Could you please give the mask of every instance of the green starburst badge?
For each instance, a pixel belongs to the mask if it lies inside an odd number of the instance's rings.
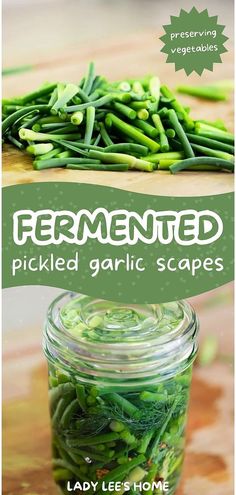
[[[207,8],[199,13],[194,6],[189,13],[182,9],[179,16],[171,16],[171,24],[163,26],[166,34],[160,38],[164,45],[161,51],[168,55],[166,62],[175,64],[175,71],[184,69],[187,75],[195,71],[197,74],[201,75],[205,69],[212,71],[214,63],[222,63],[221,54],[227,51],[224,45],[225,41],[228,39],[223,33],[225,26],[218,24],[218,16],[209,16]]]

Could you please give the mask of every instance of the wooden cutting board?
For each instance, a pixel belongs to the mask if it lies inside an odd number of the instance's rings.
[[[31,326],[26,328],[20,323],[22,316],[21,311],[15,329],[7,328],[3,336],[3,367],[4,371],[3,394],[3,450],[4,472],[3,495],[56,495],[56,489],[52,480],[50,464],[50,431],[47,390],[47,369],[41,346],[43,328]],[[182,483],[176,495],[232,495],[233,491],[233,365],[220,360],[208,367],[195,367],[189,413],[186,454]],[[218,336],[221,353],[230,356],[233,348],[232,297],[231,284],[210,293],[193,298],[191,302],[199,315],[201,327],[200,338],[214,333]],[[222,333],[222,321],[226,332]]]
[[[50,433],[47,400],[47,372],[41,349],[41,328],[23,328],[19,333],[9,329],[4,337],[4,423],[3,436],[4,458],[4,478],[3,495],[57,495],[50,471]],[[230,365],[219,362],[206,369],[196,368],[193,383],[188,427],[186,457],[182,483],[177,495],[233,495],[232,469],[233,445],[233,374]],[[108,43],[98,39],[95,45],[84,44],[79,51],[74,46],[60,51],[55,58],[49,45],[47,54],[39,59],[35,50],[35,43],[32,47],[32,62],[36,60],[35,71],[5,78],[3,84],[4,98],[30,91],[46,80],[59,80],[78,81],[84,72],[87,62],[95,59],[98,72],[106,75],[114,80],[120,78],[138,76],[148,73],[156,73],[165,82],[173,88],[178,83],[186,83],[186,76],[180,72],[176,74],[172,66],[164,63],[165,57],[160,52],[159,33],[149,32],[127,35],[122,39],[110,38]],[[56,170],[37,172],[33,171],[30,157],[19,152],[10,146],[4,146],[3,159],[3,185],[49,181],[69,181],[102,184],[150,194],[183,195],[199,195],[223,193],[233,190],[233,175],[224,173],[204,173],[184,172],[175,176],[165,173],[146,174],[137,172],[121,173],[103,173]],[[190,104],[194,118],[214,119],[220,116],[226,120],[232,130],[233,113],[232,104],[203,102],[193,98],[182,97],[182,101]],[[202,81],[208,82],[232,77],[232,50],[224,55],[224,64],[216,65],[213,73],[207,72]],[[188,77],[189,84],[199,82],[199,76]]]
[[[86,70],[87,63],[91,60],[95,60],[98,73],[104,74],[112,80],[121,79],[127,77],[142,76],[149,73],[158,74],[161,80],[174,89],[177,84],[186,83],[186,77],[183,70],[175,74],[173,64],[165,64],[165,56],[160,52],[161,44],[158,38],[158,33],[142,32],[137,35],[128,35],[123,39],[111,38],[109,44],[99,40],[93,48],[88,44],[81,45],[79,52],[71,46],[69,51],[62,51],[55,57],[49,46],[47,56],[41,57],[40,62],[36,63],[33,71],[4,78],[3,85],[3,97],[9,97],[31,91],[45,81],[65,80],[75,82],[79,80]],[[144,173],[131,171],[122,173],[112,172],[79,171],[55,169],[37,172],[32,169],[32,158],[20,152],[11,146],[3,146],[3,186],[17,184],[50,181],[65,181],[100,184],[149,194],[178,195],[207,195],[224,193],[233,190],[233,174],[222,172],[201,173],[191,172],[182,172],[173,177],[169,172]],[[201,119],[214,120],[220,117],[224,119],[229,129],[233,129],[233,115],[232,100],[225,102],[210,102],[181,95],[182,102],[192,107],[192,117]],[[233,68],[233,56],[231,48],[228,53],[224,54],[224,63],[215,65],[213,73],[206,71],[201,79],[196,75],[190,76],[187,81],[190,85],[232,78]],[[38,59],[34,55],[34,62]]]

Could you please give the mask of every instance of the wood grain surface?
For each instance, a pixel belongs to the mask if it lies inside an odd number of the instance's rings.
[[[96,45],[85,44],[80,46],[79,50],[72,47],[69,52],[62,49],[59,53],[52,53],[50,49],[40,60],[35,62],[35,68],[30,72],[7,77],[3,81],[3,96],[7,97],[31,91],[45,81],[67,80],[75,82],[79,80],[86,70],[87,63],[91,60],[96,61],[97,72],[103,74],[113,80],[129,77],[140,76],[150,73],[158,74],[162,82],[167,84],[174,89],[177,84],[186,83],[186,77],[182,71],[175,73],[172,64],[166,64],[164,55],[160,53],[161,44],[157,34],[145,32],[138,34],[129,34],[123,39],[111,37],[109,43],[97,40]],[[233,174],[225,172],[198,173],[188,171],[182,172],[174,176],[165,171],[152,173],[136,172],[131,171],[119,173],[115,172],[76,171],[72,170],[54,169],[42,171],[34,171],[32,167],[32,158],[22,153],[10,146],[3,146],[3,186],[25,183],[52,181],[65,181],[100,184],[148,194],[156,194],[182,196],[207,195],[225,193],[233,190]],[[232,100],[225,102],[211,102],[181,95],[182,101],[187,105],[191,105],[193,118],[213,120],[220,117],[224,119],[229,129],[233,129],[233,115]],[[233,57],[231,49],[224,57],[224,63],[215,65],[214,72],[206,72],[201,79],[201,83],[231,78],[233,69]],[[199,83],[199,76],[192,76],[187,79],[190,84]]]
[[[162,81],[173,89],[179,84],[186,83],[186,77],[183,71],[175,73],[173,65],[165,63],[165,55],[159,53],[162,45],[159,40],[161,24],[169,22],[169,14],[177,15],[178,5],[171,0],[164,1],[161,10],[158,2],[127,1],[112,2],[88,0],[20,1],[17,7],[13,0],[4,0],[5,9],[4,57],[6,66],[26,64],[33,64],[34,69],[29,72],[7,77],[3,81],[3,97],[9,97],[22,94],[32,90],[46,81],[65,81],[77,82],[85,72],[88,62],[94,59],[98,72],[114,80],[127,77],[141,76],[147,73],[158,74]],[[3,342],[3,495],[56,495],[57,491],[52,479],[50,461],[50,430],[47,391],[47,370],[41,347],[42,325],[36,325],[34,315],[30,326],[24,313],[29,305],[35,305],[33,288],[28,288],[31,293],[29,297],[22,297],[17,307],[10,304],[11,297],[5,311],[12,314],[8,321],[13,321],[5,329]],[[185,465],[181,485],[176,495],[233,495],[233,376],[232,365],[220,359],[206,369],[195,366],[189,414]],[[186,172],[173,176],[166,172],[150,174],[139,172],[118,173],[54,170],[37,172],[32,169],[32,160],[27,154],[23,154],[11,146],[3,145],[3,186],[46,181],[68,181],[101,184],[143,193],[181,196],[209,195],[233,191],[233,175],[226,173],[204,173]],[[213,300],[211,295],[202,295],[192,301],[199,315],[202,326],[201,335],[216,333],[223,353],[232,355],[233,344],[232,319],[232,302],[226,289],[218,289]],[[226,121],[229,129],[233,129],[233,101],[214,103],[181,96],[183,102],[191,106],[193,117],[211,120],[220,117]],[[189,84],[206,83],[233,77],[233,57],[232,40],[227,41],[228,53],[223,54],[223,64],[215,64],[213,72],[205,72],[202,78],[192,74],[187,80]],[[220,14],[220,21],[229,27],[233,2],[216,0],[210,7],[211,15]],[[188,0],[182,0],[181,7],[188,8]],[[206,8],[205,1],[198,1],[200,7]],[[88,9],[90,24],[86,20],[86,9]],[[233,32],[226,31],[229,38]],[[75,16],[77,6],[79,10]]]
[[[214,333],[219,340],[220,348],[225,357],[206,367],[195,366],[191,397],[187,435],[186,457],[181,485],[176,495],[233,495],[233,369],[231,360],[233,341],[232,310],[232,296],[231,285],[218,289],[211,294],[198,296],[191,301],[200,317],[201,329],[200,340],[206,335]],[[4,401],[3,426],[4,478],[3,495],[56,495],[56,489],[52,480],[50,461],[50,431],[47,390],[47,370],[41,347],[42,326],[24,328],[23,323],[16,331],[9,327],[4,335],[3,346],[4,379],[3,388]],[[19,318],[25,313],[21,310]],[[23,308],[26,303],[22,300]]]
[[[206,372],[199,369],[195,370],[192,389],[187,437],[187,448],[182,483],[176,495],[193,495],[204,493],[211,495],[232,495],[230,464],[231,453],[230,449],[232,432],[229,426],[231,419],[228,408],[232,385],[232,374],[225,365],[214,365]],[[21,363],[21,372],[17,372],[17,380],[25,380],[25,389],[21,396],[14,399],[6,401],[4,409],[5,423],[4,436],[5,468],[3,495],[56,495],[57,491],[52,480],[50,462],[50,438],[49,419],[47,403],[47,379],[46,366],[40,363],[37,365],[31,364],[30,376]],[[14,372],[14,364],[11,371]]]

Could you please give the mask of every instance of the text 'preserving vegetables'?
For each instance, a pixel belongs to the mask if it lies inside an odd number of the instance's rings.
[[[188,108],[184,107],[172,91],[155,76],[148,76],[141,79],[128,79],[123,81],[111,82],[96,74],[94,64],[90,63],[87,75],[78,84],[64,83],[45,84],[37,90],[24,96],[3,100],[3,116],[2,131],[4,141],[12,144],[21,150],[25,150],[35,157],[33,164],[35,170],[40,170],[57,167],[79,170],[118,171],[135,170],[149,172],[160,170],[170,170],[171,174],[181,170],[210,171],[221,170],[230,172],[234,171],[234,137],[226,128],[220,119],[215,122],[192,119]]]

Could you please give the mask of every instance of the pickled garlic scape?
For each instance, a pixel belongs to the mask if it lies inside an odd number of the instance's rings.
[[[124,305],[67,292],[53,302],[49,310],[44,335],[44,349],[49,369],[49,397],[52,431],[53,465],[53,476],[62,493],[75,492],[102,494],[106,492],[120,495],[124,493],[173,494],[179,482],[184,454],[184,441],[192,366],[197,350],[196,338],[198,330],[198,323],[194,312],[186,302],[176,302],[157,305]]]

